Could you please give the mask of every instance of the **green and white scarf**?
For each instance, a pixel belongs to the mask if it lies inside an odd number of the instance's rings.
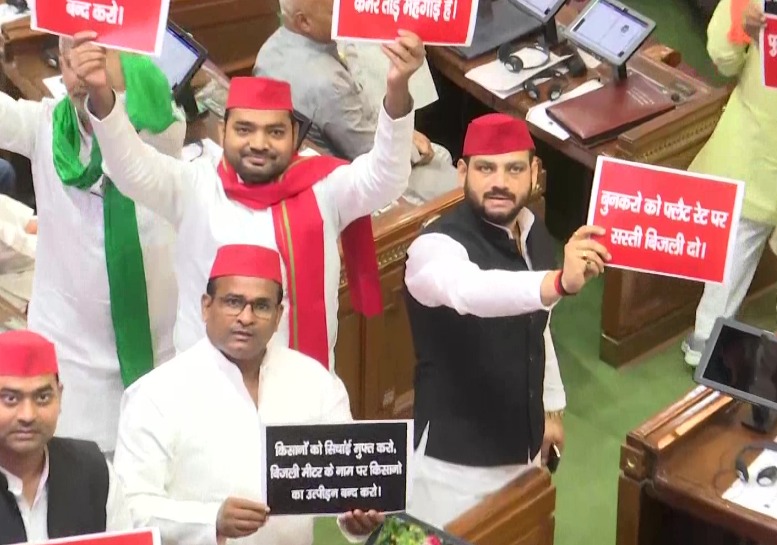
[[[150,323],[145,271],[134,202],[121,194],[107,177],[104,186],[104,239],[112,319],[123,384],[127,387],[154,367],[154,354]],[[137,131],[146,130],[154,134],[163,133],[175,120],[172,104],[172,94],[166,77],[149,58],[133,54],[121,53],[120,58],[126,87],[125,106],[130,120]],[[102,156],[97,140],[93,139],[89,163],[85,166],[80,160],[80,134],[76,110],[68,96],[58,103],[53,112],[53,158],[56,171],[65,186],[88,190],[102,177]]]

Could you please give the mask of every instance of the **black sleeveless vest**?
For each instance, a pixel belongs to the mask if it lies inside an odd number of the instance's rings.
[[[109,481],[107,462],[96,444],[92,442],[72,439],[52,438],[48,445],[49,456],[48,499],[47,525],[50,539],[61,538],[103,532],[106,528],[106,504],[108,495]],[[0,473],[0,545],[27,542],[27,537],[22,518],[14,496],[8,489],[8,483],[4,474]]]
[[[416,355],[414,416],[415,420],[415,445],[417,449],[426,424],[431,425],[425,452],[430,456],[451,463],[483,467],[525,463],[539,452],[544,432],[543,387],[545,364],[544,330],[548,320],[548,311],[539,311],[524,315],[495,318],[484,318],[460,314],[448,307],[429,308],[420,304],[404,289]],[[428,226],[423,232],[445,234],[464,246],[471,261],[483,269],[525,271],[529,268],[505,230],[484,222],[466,201]],[[540,218],[536,217],[527,239],[527,250],[533,270],[555,270],[555,243]]]

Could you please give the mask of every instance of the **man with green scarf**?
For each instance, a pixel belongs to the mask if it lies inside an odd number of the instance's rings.
[[[154,366],[174,356],[172,337],[177,299],[172,250],[175,239],[173,228],[120,194],[102,172],[102,160],[84,105],[87,93],[70,66],[70,39],[60,40],[60,65],[68,96],[59,101],[18,101],[0,92],[0,147],[30,158],[38,212],[38,242],[32,295],[28,315],[28,327],[54,342],[60,363],[60,378],[67,392],[56,434],[95,441],[109,457],[115,447],[121,396],[125,387]],[[179,156],[185,133],[185,123],[175,120],[169,86],[163,73],[148,58],[125,54],[111,58],[111,80],[127,91],[122,94],[131,121],[143,140],[170,156]]]

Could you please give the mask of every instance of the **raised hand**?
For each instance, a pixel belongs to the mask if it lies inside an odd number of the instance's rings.
[[[110,86],[107,68],[107,56],[105,48],[92,42],[97,38],[97,33],[93,31],[84,31],[74,35],[72,48],[69,53],[70,65],[80,80],[89,90],[106,88]]]
[[[590,237],[595,236],[601,236],[605,234],[605,230],[601,227],[586,225],[578,229],[572,236],[565,246],[564,251],[564,261],[561,280],[563,289],[571,294],[577,293],[588,281],[604,272],[604,263],[610,259],[610,254],[604,246]]]
[[[389,85],[402,82],[406,83],[409,79],[420,67],[423,63],[425,55],[425,50],[423,44],[418,36],[409,31],[399,30],[399,37],[392,43],[382,45],[381,47],[384,53],[389,59],[391,63],[387,78]]]

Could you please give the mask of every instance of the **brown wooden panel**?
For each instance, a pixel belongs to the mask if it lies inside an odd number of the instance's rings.
[[[210,57],[228,76],[249,75],[260,47],[279,26],[279,9],[277,0],[172,0],[170,10],[170,19],[189,32],[207,48]]]
[[[355,419],[364,419],[363,392],[363,383],[362,348],[363,326],[364,320],[362,316],[356,313],[353,309],[348,291],[341,289],[339,299],[338,322],[338,335],[335,350],[335,365],[336,373],[343,382],[348,392],[350,401],[352,414]]]

